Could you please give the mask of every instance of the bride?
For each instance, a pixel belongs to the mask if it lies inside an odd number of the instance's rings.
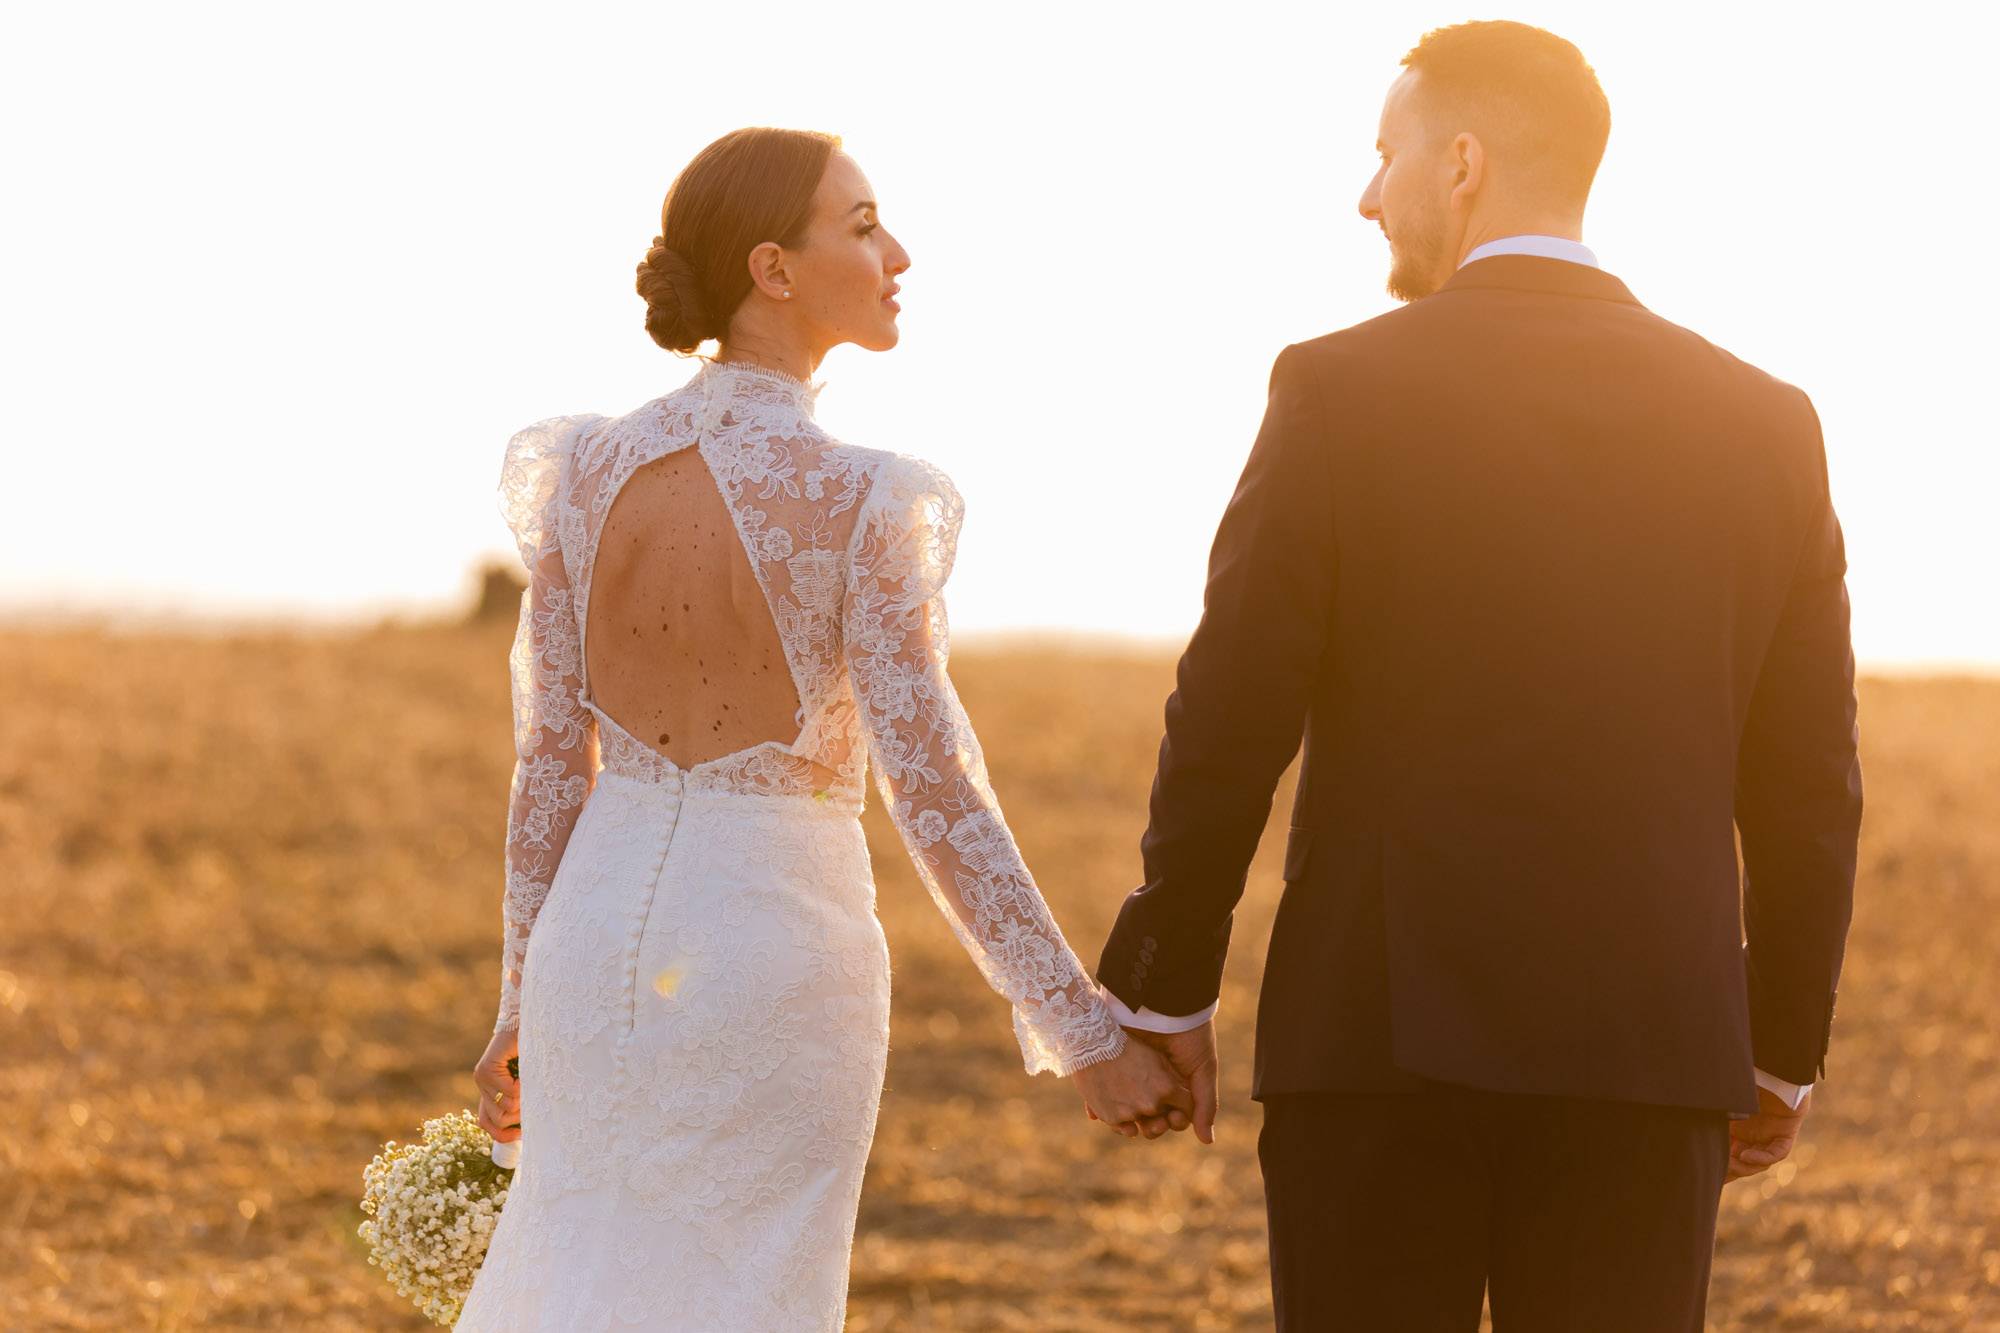
[[[682,387],[622,417],[561,417],[522,431],[507,449],[502,502],[531,575],[512,658],[518,752],[507,852],[500,1021],[477,1070],[483,1124],[497,1141],[522,1140],[522,1165],[458,1328],[464,1333],[618,1329],[838,1330],[844,1318],[849,1250],[888,1048],[889,967],[860,819],[868,766],[924,883],[990,985],[1009,1000],[1027,1069],[1073,1076],[1090,1114],[1129,1136],[1187,1124],[1188,1094],[1150,1046],[1126,1039],[1051,918],[1001,816],[971,727],[946,674],[945,583],[963,508],[950,480],[924,461],[840,443],[814,422],[812,373],[834,345],[893,348],[905,250],[881,225],[869,183],[835,137],[747,128],[712,143],[675,179],[637,282],[652,339],[681,354],[717,338],[721,351]]]

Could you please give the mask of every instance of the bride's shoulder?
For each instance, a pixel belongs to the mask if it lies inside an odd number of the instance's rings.
[[[942,584],[944,572],[949,570],[964,516],[964,500],[948,475],[937,465],[920,457],[886,451],[869,451],[869,477],[856,519],[857,539],[876,543],[887,549],[906,548],[914,539],[930,553],[927,558],[938,566],[936,584]]]
[[[822,470],[831,473],[837,470],[852,478],[865,493],[864,510],[905,509],[920,503],[947,503],[952,510],[962,507],[962,501],[952,479],[936,464],[916,456],[885,450],[860,447],[832,441],[822,453]]]
[[[514,433],[505,450],[500,486],[501,506],[511,528],[526,541],[528,532],[539,533],[545,525],[544,516],[554,498],[569,460],[576,450],[579,439],[599,428],[607,419],[594,413],[548,418]]]
[[[509,460],[550,459],[558,462],[573,456],[582,456],[586,467],[609,447],[643,443],[658,436],[670,441],[690,433],[699,398],[690,392],[692,386],[685,386],[647,401],[619,415],[582,414],[552,418],[519,431],[508,447]]]
[[[585,413],[547,418],[520,429],[510,438],[505,451],[509,467],[558,458],[575,447],[580,437],[609,419],[601,415]]]
[[[941,468],[926,459],[887,451],[867,450],[868,482],[858,507],[849,549],[855,578],[886,578],[902,587],[900,595],[923,602],[941,590],[954,564],[964,507],[958,490]]]

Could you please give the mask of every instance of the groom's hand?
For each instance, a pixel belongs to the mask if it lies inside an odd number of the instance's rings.
[[[1760,1109],[1754,1116],[1730,1122],[1730,1152],[1727,1179],[1731,1181],[1755,1175],[1785,1159],[1792,1151],[1812,1097],[1810,1089],[1795,1110],[1786,1106],[1776,1095],[1761,1086],[1758,1090]]]
[[[1147,1045],[1128,1040],[1123,1050],[1112,1059],[1078,1069],[1070,1077],[1083,1099],[1088,1118],[1104,1122],[1121,1136],[1152,1139],[1188,1125],[1192,1098],[1160,1052]]]
[[[1219,1064],[1213,1021],[1187,1031],[1178,1033],[1158,1033],[1131,1028],[1125,1028],[1128,1037],[1160,1051],[1174,1072],[1187,1086],[1193,1097],[1192,1124],[1197,1138],[1204,1144],[1213,1144],[1213,1127],[1217,1109]]]

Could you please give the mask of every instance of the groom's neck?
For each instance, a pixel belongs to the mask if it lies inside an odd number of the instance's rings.
[[[1472,217],[1461,237],[1454,260],[1454,269],[1481,245],[1515,236],[1530,235],[1550,236],[1583,243],[1583,214],[1579,211],[1515,208],[1505,208]]]

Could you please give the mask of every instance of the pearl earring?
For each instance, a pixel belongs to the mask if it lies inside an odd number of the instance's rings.
[[[783,297],[788,300],[792,294],[789,290],[788,290],[783,293]]]

